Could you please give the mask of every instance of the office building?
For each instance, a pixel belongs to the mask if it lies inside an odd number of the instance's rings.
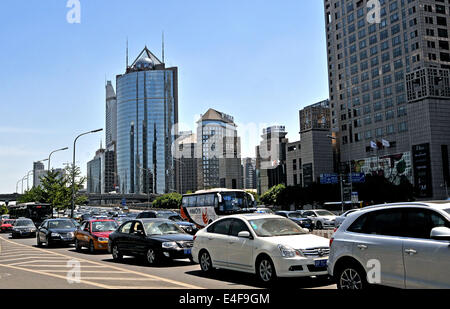
[[[254,158],[245,158],[242,160],[243,174],[243,181],[244,189],[247,189],[254,190],[257,188],[256,169],[256,159]]]
[[[40,162],[34,162],[33,165],[33,187],[38,187],[40,184],[40,177],[45,176],[47,172],[46,173],[44,165],[43,163],[39,161]]]
[[[197,138],[196,134],[193,134],[192,131],[187,131],[185,132],[180,132],[177,141],[178,152],[175,159],[175,163],[177,170],[177,183],[176,185],[177,189],[176,191],[182,194],[189,192],[196,192],[198,184],[197,173],[197,160],[196,156]]]
[[[401,179],[410,181],[414,185],[417,197],[428,199],[446,198],[449,181],[449,159],[448,148],[450,144],[450,121],[450,86],[449,77],[450,61],[449,40],[450,5],[448,1],[421,0],[411,1],[380,1],[381,9],[378,13],[374,7],[367,8],[368,1],[324,0],[326,29],[332,130],[337,139],[335,146],[341,162],[348,162],[354,172],[381,174],[394,183],[399,183]]]
[[[105,160],[105,149],[100,148],[100,149],[96,151],[95,157],[87,163],[87,193],[105,194],[104,188]]]
[[[105,192],[117,192],[121,190],[118,184],[118,178],[116,157],[117,141],[117,99],[115,91],[111,81],[107,81],[105,88],[106,99],[105,118],[105,138],[106,144],[105,161],[104,184],[104,188]]]
[[[271,188],[279,184],[283,184],[286,185],[286,145],[289,141],[286,137],[287,133],[284,126],[272,126],[263,130],[262,139],[259,146],[256,146],[256,157],[257,191],[259,195],[263,194]]]
[[[198,159],[197,169],[198,189],[220,188],[239,189],[243,188],[242,180],[241,157],[241,141],[237,134],[237,127],[232,117],[226,114],[210,108],[201,118],[198,122],[197,131],[197,145],[196,156]]]
[[[313,183],[320,183],[320,174],[326,174],[333,173],[334,167],[333,153],[330,117],[331,116],[329,101],[327,100],[306,107],[299,112],[300,124],[300,141],[289,143],[286,145],[287,153],[286,165],[287,173],[287,185],[292,186],[300,186],[305,187],[309,186]]]
[[[178,120],[178,102],[177,67],[167,68],[146,46],[133,63],[127,67],[125,73],[116,77],[117,107],[117,174],[120,184],[120,193],[163,194],[175,191],[175,168],[171,148],[177,134],[174,127]]]

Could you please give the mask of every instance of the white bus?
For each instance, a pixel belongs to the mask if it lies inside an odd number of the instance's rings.
[[[200,190],[193,194],[183,195],[182,203],[180,213],[182,218],[202,228],[222,216],[245,213],[252,213],[256,211],[256,202],[253,195],[243,190],[221,189],[213,189],[209,190]]]

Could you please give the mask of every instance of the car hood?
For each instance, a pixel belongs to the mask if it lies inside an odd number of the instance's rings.
[[[93,232],[92,235],[97,237],[101,237],[108,238],[109,236],[113,231],[109,231],[105,232]]]
[[[76,230],[76,228],[71,228],[73,229],[49,229],[49,232],[54,233],[64,233],[75,232]]]
[[[175,221],[176,224],[186,226],[194,226],[194,224],[190,223],[191,222],[181,221]]]
[[[159,235],[149,236],[149,238],[163,242],[176,241],[193,241],[193,237],[192,235],[184,234],[173,234],[169,235]]]
[[[305,249],[321,247],[329,247],[329,240],[326,238],[318,236],[311,234],[307,234],[303,235],[285,236],[281,236],[266,238],[261,238],[276,245],[283,245],[288,246],[295,249]]]
[[[330,216],[332,215],[328,216],[319,216],[322,218],[329,220],[335,220],[336,218],[336,216]]]

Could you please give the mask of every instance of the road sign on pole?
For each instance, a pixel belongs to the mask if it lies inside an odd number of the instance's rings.
[[[352,196],[351,200],[353,204],[357,204],[359,201],[359,197],[358,192],[352,192]]]

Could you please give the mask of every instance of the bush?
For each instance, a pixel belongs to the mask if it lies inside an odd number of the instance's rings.
[[[152,204],[154,208],[169,209],[176,209],[180,208],[182,200],[182,195],[177,193],[169,193],[171,194],[166,194],[159,197],[154,200]]]

